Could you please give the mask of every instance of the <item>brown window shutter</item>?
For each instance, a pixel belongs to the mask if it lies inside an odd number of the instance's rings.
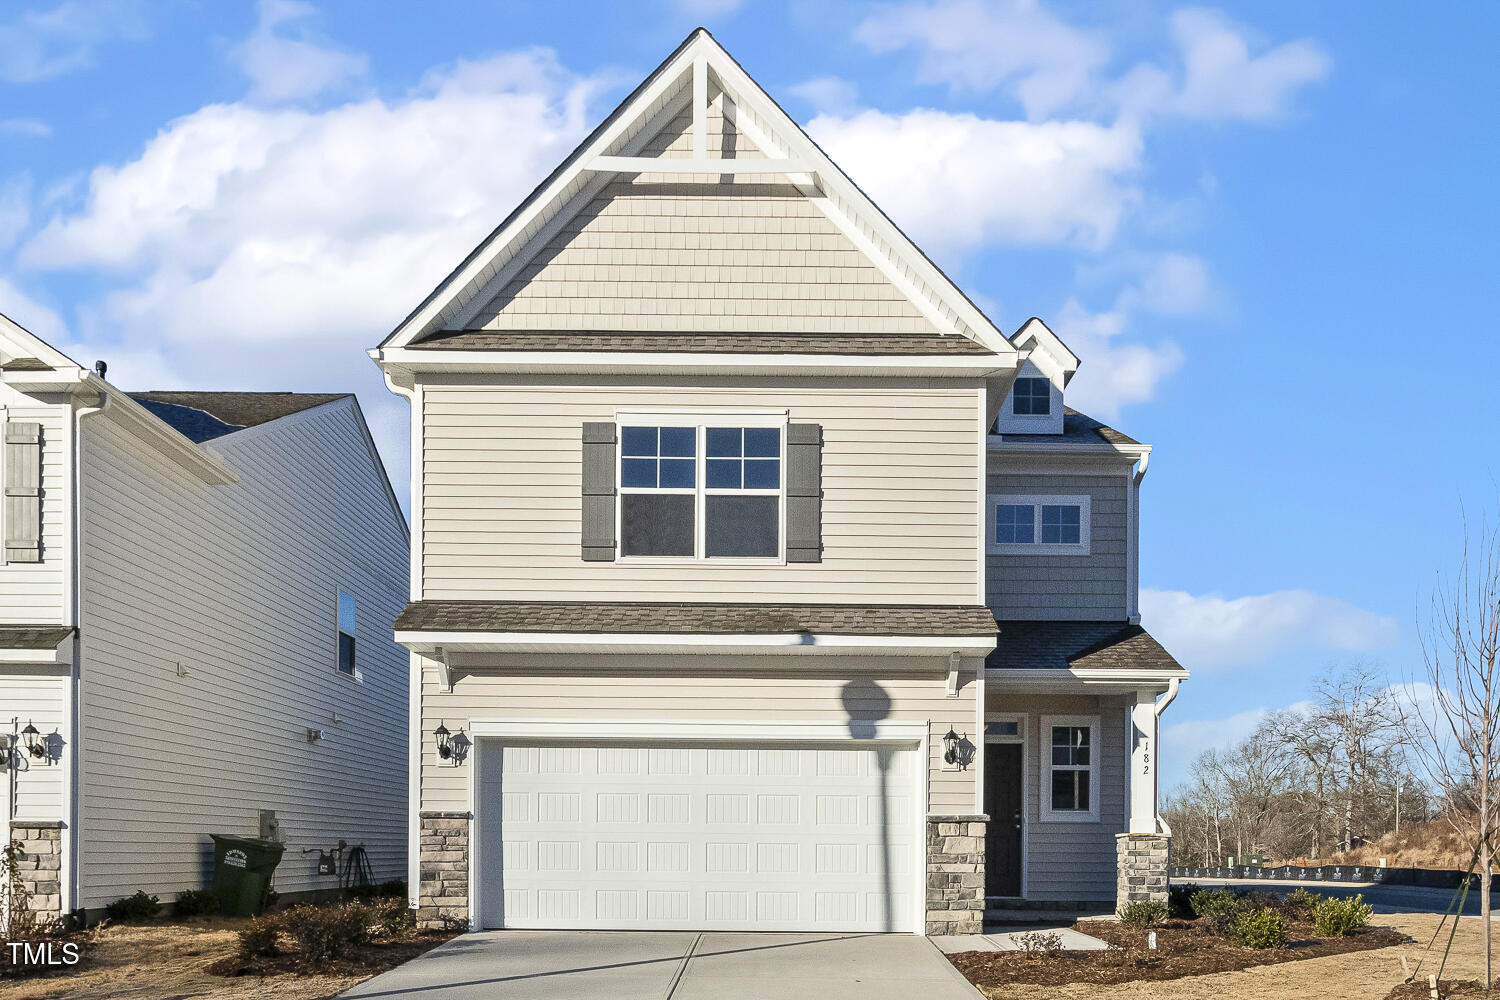
[[[789,424],[787,430],[787,460],[786,481],[787,525],[786,556],[787,562],[821,562],[821,466],[822,444],[821,426],[816,424]]]
[[[4,561],[19,563],[41,562],[41,424],[37,422],[12,420],[5,423],[3,464],[4,470],[4,506],[3,515],[4,535]]]
[[[585,422],[582,431],[582,499],[581,553],[583,561],[613,561],[616,556],[616,425],[612,422]]]

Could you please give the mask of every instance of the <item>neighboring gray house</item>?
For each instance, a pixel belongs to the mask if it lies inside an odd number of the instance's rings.
[[[275,883],[283,895],[337,887],[302,849],[332,849],[340,839],[365,846],[380,880],[404,875],[406,658],[388,631],[406,596],[408,531],[354,396],[280,393],[124,393],[0,315],[0,475],[5,483],[0,568],[0,735],[15,741],[6,770],[11,836],[26,843],[28,877],[42,911],[92,911],[139,888],[167,900],[207,880],[211,832],[256,836],[273,820],[288,848]]]
[[[410,599],[395,635],[412,653],[411,888],[424,922],[458,917],[474,927],[975,931],[986,905],[1113,902],[1118,891],[1164,894],[1167,834],[1155,810],[1157,718],[1187,673],[1137,624],[1138,494],[1151,449],[1064,406],[1064,393],[1079,360],[1037,319],[1005,337],[820,150],[704,31],[695,32],[371,354],[411,407],[414,540]]]

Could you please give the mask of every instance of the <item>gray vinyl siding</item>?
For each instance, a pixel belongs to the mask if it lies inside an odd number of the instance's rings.
[[[70,526],[69,498],[71,494],[69,451],[71,435],[71,411],[68,405],[43,403],[0,384],[0,420],[38,421],[42,426],[41,459],[41,562],[32,563],[6,563],[0,553],[0,624],[61,623],[66,621],[65,601],[67,586],[67,536]]]
[[[893,603],[971,603],[978,593],[979,390],[977,384],[932,380],[864,385],[848,380],[732,380],[676,386],[612,384],[423,385],[423,595],[425,599],[603,600],[714,601]],[[822,562],[767,564],[702,561],[671,565],[642,561],[587,562],[580,555],[582,496],[581,448],[584,423],[614,420],[618,408],[696,408],[786,409],[791,422],[822,426]]]
[[[240,482],[214,488],[187,481],[137,444],[106,412],[84,424],[83,593],[80,902],[91,908],[140,888],[167,897],[206,880],[210,833],[256,834],[259,808],[275,809],[288,850],[276,879],[282,893],[335,886],[335,879],[316,876],[311,848],[331,849],[339,839],[366,846],[377,879],[401,878],[405,869],[407,654],[393,643],[389,625],[404,603],[408,580],[406,535],[348,400],[214,441]],[[336,592],[339,586],[356,595],[359,682],[337,673]],[[309,744],[306,729],[322,729],[323,740]]]
[[[1038,900],[1114,900],[1116,892],[1116,834],[1125,831],[1128,793],[1125,742],[1126,700],[1121,697],[1023,695],[997,692],[992,687],[987,696],[987,712],[1025,712],[1027,729],[1025,760],[1025,864],[1027,898]],[[1048,747],[1041,731],[1042,716],[1099,716],[1099,791],[1100,813],[1098,822],[1042,822],[1040,802],[1047,775],[1046,764]]]
[[[988,494],[1088,494],[1091,498],[1091,546],[1087,556],[987,554],[986,559],[986,592],[988,604],[1000,620],[1124,620],[1127,616],[1127,492],[1129,481],[1127,475],[1068,475],[997,472],[992,458],[987,487]]]
[[[693,668],[680,666],[683,655],[626,658],[605,656],[517,654],[499,657],[481,673],[459,674],[451,693],[440,692],[435,665],[425,661],[422,689],[422,809],[427,810],[468,810],[470,770],[439,760],[430,735],[440,723],[454,731],[475,721],[572,720],[817,723],[848,721],[852,710],[875,709],[888,721],[923,721],[929,726],[928,809],[934,813],[973,813],[976,808],[976,772],[945,766],[941,736],[950,728],[972,734],[977,716],[975,675],[963,672],[958,697],[947,697],[944,676],[934,674],[929,661],[918,674],[910,658],[882,656],[877,673],[866,658],[819,656],[816,670],[797,657],[696,657]],[[886,703],[868,687],[878,685]]]

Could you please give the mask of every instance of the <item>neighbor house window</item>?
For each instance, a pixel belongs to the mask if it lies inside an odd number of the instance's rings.
[[[356,672],[356,604],[354,596],[341,589],[337,593],[338,671],[353,676]]]
[[[989,549],[991,553],[1047,555],[1089,554],[1091,497],[1087,495],[1070,496],[990,496]]]
[[[1046,416],[1050,414],[1051,392],[1051,382],[1044,378],[1027,377],[1017,379],[1013,392],[1013,404],[1012,411],[1014,415]]]
[[[1099,817],[1097,780],[1098,768],[1098,720],[1094,717],[1044,717],[1041,721],[1042,750],[1046,761],[1043,789],[1043,819],[1051,821],[1094,821]]]
[[[620,430],[620,549],[622,557],[741,558],[779,559],[782,552],[784,415],[750,418],[706,414],[669,425],[637,423],[622,416]]]

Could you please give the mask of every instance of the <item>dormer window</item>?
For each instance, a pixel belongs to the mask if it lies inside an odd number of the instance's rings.
[[[1012,396],[1013,400],[1012,413],[1018,416],[1048,416],[1051,411],[1051,382],[1046,378],[1024,377],[1016,380]]]

